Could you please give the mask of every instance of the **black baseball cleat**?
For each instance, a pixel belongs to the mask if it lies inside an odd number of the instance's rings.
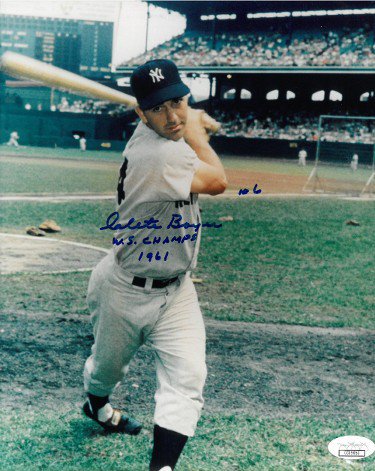
[[[122,433],[132,435],[138,435],[142,428],[142,424],[136,420],[123,414],[121,410],[113,408],[113,412],[112,416],[107,421],[103,422],[98,419],[97,413],[93,413],[90,407],[88,399],[84,404],[82,409],[84,414],[91,419],[95,421],[103,427],[107,432],[114,433]]]

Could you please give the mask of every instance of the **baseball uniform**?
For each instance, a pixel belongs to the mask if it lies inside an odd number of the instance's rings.
[[[80,150],[82,151],[86,151],[86,139],[83,137],[82,136],[79,140]]]
[[[18,133],[15,131],[10,134],[10,138],[8,142],[7,143],[8,146],[12,146],[19,147],[18,141],[19,137]]]
[[[359,159],[358,154],[353,154],[352,159],[350,165],[350,166],[353,172],[357,170],[358,168],[358,161]]]
[[[301,149],[298,154],[299,159],[298,161],[298,165],[306,166],[306,161],[307,153],[305,149]]]
[[[126,146],[117,189],[117,210],[108,216],[106,223],[100,230],[114,230],[113,249],[94,269],[89,283],[87,299],[94,328],[95,342],[84,369],[84,385],[88,396],[82,411],[109,431],[137,435],[141,429],[141,424],[110,405],[109,396],[118,383],[125,378],[131,358],[141,345],[147,343],[154,348],[157,378],[152,452],[149,471],[173,470],[189,437],[194,435],[203,404],[202,393],[206,377],[205,350],[205,329],[195,289],[189,273],[196,265],[202,226],[198,204],[198,195],[190,190],[216,195],[224,191],[227,183],[224,169],[219,158],[209,145],[201,113],[188,108],[187,99],[190,89],[183,83],[174,62],[164,59],[148,61],[134,70],[131,77],[131,86],[138,103],[136,110],[142,121]]]
[[[87,298],[93,324],[95,341],[91,355],[86,362],[84,372],[84,385],[86,391],[97,396],[109,395],[126,374],[131,358],[142,344],[150,344],[155,352],[157,379],[156,403],[154,421],[158,426],[193,437],[203,404],[202,392],[206,376],[205,351],[205,329],[194,286],[188,272],[196,266],[200,240],[200,214],[198,204],[198,195],[190,193],[191,182],[200,162],[194,151],[181,139],[176,142],[160,136],[140,121],[123,154],[124,162],[120,171],[117,199],[118,224],[123,228],[109,234],[119,243],[95,268],[90,279]],[[153,254],[150,261],[149,253]]]

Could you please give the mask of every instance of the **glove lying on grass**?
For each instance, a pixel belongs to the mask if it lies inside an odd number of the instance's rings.
[[[26,228],[26,233],[32,236],[45,236],[45,232],[40,230],[36,227],[32,226]]]
[[[39,229],[40,229],[46,232],[51,232],[51,233],[55,232],[59,232],[61,231],[61,227],[57,225],[57,223],[53,220],[45,220],[41,225],[40,223]]]

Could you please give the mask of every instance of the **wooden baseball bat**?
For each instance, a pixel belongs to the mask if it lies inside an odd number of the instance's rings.
[[[134,97],[73,73],[60,68],[15,52],[6,51],[0,59],[0,70],[9,75],[19,78],[30,79],[47,86],[89,97],[126,105],[130,107],[135,107],[137,103]]]
[[[134,97],[73,73],[60,68],[18,53],[7,51],[0,57],[0,70],[7,74],[18,78],[29,79],[47,86],[89,97],[126,105],[131,108],[136,106],[137,102]],[[202,125],[209,134],[217,132],[221,125],[202,110],[201,117]]]

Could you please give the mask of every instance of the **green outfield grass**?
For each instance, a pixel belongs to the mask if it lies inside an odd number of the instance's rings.
[[[334,199],[258,200],[254,196],[246,199],[222,200],[202,200],[203,222],[218,222],[219,217],[230,215],[235,220],[223,223],[222,229],[204,229],[198,267],[193,274],[205,281],[197,286],[205,315],[218,319],[341,327],[356,327],[375,328],[375,298],[371,281],[374,277],[373,253],[375,226],[373,202],[338,201]],[[113,231],[99,231],[114,208],[114,202],[108,201],[54,203],[13,201],[2,203],[3,209],[2,232],[24,233],[25,226],[39,224],[46,218],[53,218],[63,227],[63,232],[53,237],[111,248]],[[73,275],[15,275],[2,277],[3,292],[10,294],[6,297],[7,308],[14,309],[33,299],[30,309],[51,311],[53,305],[75,312],[85,312],[84,299],[89,273],[78,273]],[[63,292],[58,289],[52,302],[49,295],[50,285],[64,286]],[[357,219],[361,225],[357,227],[345,225],[347,219]],[[14,290],[15,282],[19,288]]]
[[[186,446],[178,467],[179,471],[198,471],[195,463],[199,463],[199,471],[246,470],[253,469],[265,471],[273,470],[332,471],[348,469],[348,465],[328,453],[327,446],[332,439],[346,435],[372,436],[373,424],[350,419],[332,420],[317,420],[312,418],[278,419],[265,419],[253,417],[244,414],[219,416],[203,414],[196,436]],[[108,469],[115,470],[138,471],[147,468],[152,445],[151,437],[152,423],[145,417],[140,417],[147,428],[137,437],[97,434],[98,427],[94,424],[84,421],[76,411],[54,412],[49,410],[38,413],[31,411],[26,414],[19,413],[11,416],[1,413],[0,430],[1,439],[0,446],[2,469],[11,470],[98,470]],[[353,463],[351,469],[374,469],[375,459],[374,455],[358,463]]]
[[[79,193],[112,193],[117,184],[118,173],[122,158],[121,152],[105,151],[88,151],[84,153],[74,149],[56,149],[33,147],[25,149],[10,148],[6,146],[0,146],[0,194],[14,194],[21,193],[25,194],[42,193],[64,194]],[[313,167],[313,161],[306,167],[297,166],[296,161],[274,159],[223,157],[223,163],[227,169],[239,171],[267,173],[271,175],[285,175],[299,177],[306,177],[306,181]],[[348,166],[320,165],[318,169],[319,178],[345,183],[347,181],[349,185],[359,185],[359,192],[371,175],[371,169],[360,167],[357,172],[353,173]],[[339,186],[338,189],[344,190],[345,186]]]
[[[0,156],[4,155],[17,156],[33,157],[51,159],[75,159],[86,161],[92,160],[107,161],[113,161],[122,162],[122,155],[120,151],[100,150],[88,150],[83,152],[78,149],[64,148],[36,147],[29,146],[25,147],[21,146],[18,148],[8,146],[3,144],[4,145],[0,145]],[[78,148],[78,141],[77,146]]]
[[[84,164],[68,161],[45,161],[41,160],[30,162],[18,159],[12,160],[8,159],[0,163],[0,190],[2,194],[41,194],[45,193],[50,194],[94,194],[113,193],[113,189],[117,187],[119,164],[111,162],[100,163],[86,162]]]

